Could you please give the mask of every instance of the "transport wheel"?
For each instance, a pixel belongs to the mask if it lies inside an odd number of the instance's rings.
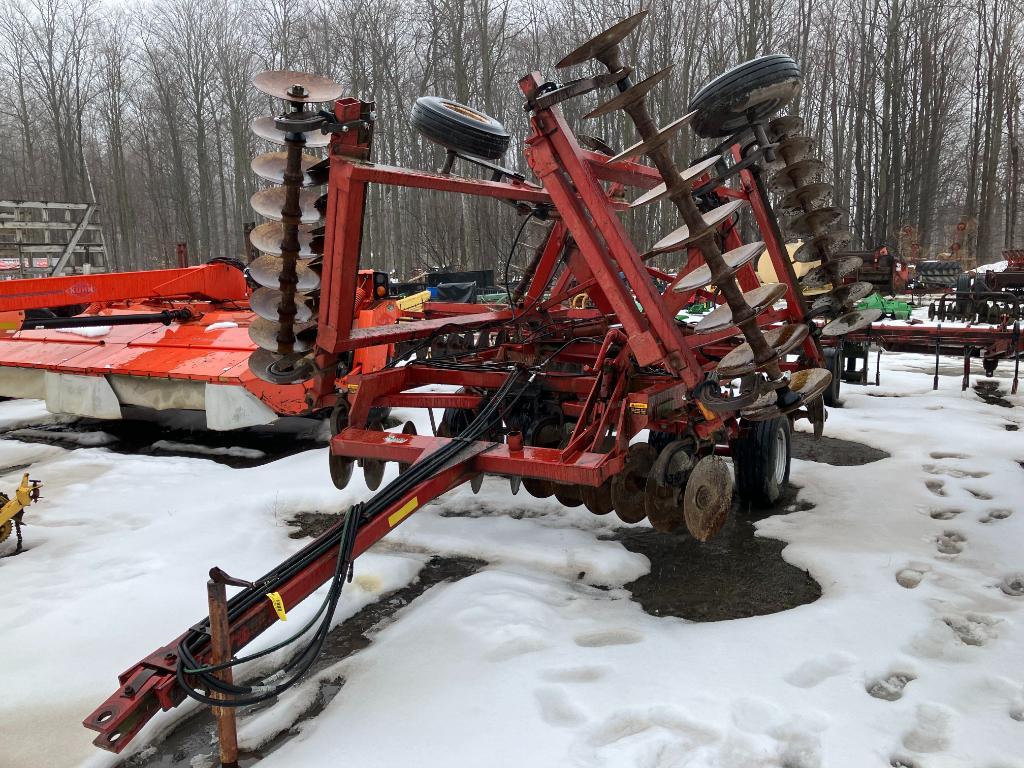
[[[741,64],[727,71],[703,87],[692,100],[687,111],[699,110],[692,124],[696,133],[705,138],[728,136],[750,124],[764,119],[778,111],[798,95],[801,89],[802,77],[798,64],[788,55],[777,54],[760,57]]]
[[[731,444],[737,491],[741,499],[758,508],[770,508],[780,497],[782,488],[789,480],[791,459],[791,429],[789,419],[783,416],[763,421],[743,423],[743,433]]]
[[[840,347],[832,347],[823,349],[825,361],[825,368],[831,372],[832,380],[823,395],[825,405],[829,407],[838,407],[844,366],[844,356]]]
[[[432,96],[417,98],[411,113],[411,122],[414,128],[426,138],[450,150],[490,160],[500,159],[508,149],[511,137],[502,124],[493,118],[479,111],[451,100]]]

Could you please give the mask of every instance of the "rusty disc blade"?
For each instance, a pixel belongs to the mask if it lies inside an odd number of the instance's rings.
[[[368,458],[364,457],[359,460],[360,465],[362,469],[364,482],[369,490],[373,491],[378,489],[382,482],[387,463],[385,460]],[[379,421],[370,421],[365,428],[367,430],[383,432],[383,424]]]
[[[250,243],[257,249],[266,254],[281,255],[281,244],[284,233],[282,222],[267,222],[254,228],[250,234]],[[317,236],[313,234],[313,227],[306,225],[298,225],[299,256],[308,258],[317,255],[312,243]]]
[[[249,328],[249,336],[251,341],[259,347],[272,352],[279,353],[279,346],[277,337],[281,327],[278,322],[259,317],[255,317],[251,322]],[[316,337],[316,323],[295,323],[293,327],[295,338],[291,352],[280,352],[286,354],[307,352],[311,350]]]
[[[623,109],[642,100],[652,89],[669,75],[672,69],[672,64],[634,85],[632,87],[600,105],[585,115],[582,119],[590,119],[599,117],[619,109]]]
[[[823,260],[822,255],[828,256],[832,248],[845,244],[852,239],[852,233],[848,230],[836,230],[807,240],[797,249],[793,256],[794,262],[805,263],[811,263]]]
[[[755,315],[766,310],[785,295],[787,288],[785,284],[777,283],[763,284],[757,288],[743,294],[743,299]],[[733,325],[732,318],[732,309],[726,304],[721,304],[699,321],[695,327],[695,332],[701,334],[716,332],[728,328]]]
[[[649,443],[635,443],[627,449],[624,466],[621,471],[612,478],[611,494],[616,515],[625,523],[638,523],[646,517],[645,493],[647,478],[657,456],[656,450]]]
[[[280,304],[282,294],[279,289],[270,287],[260,287],[250,297],[250,306],[254,313],[263,318],[276,321],[278,317],[278,308]],[[312,299],[306,294],[297,292],[295,296],[296,312],[295,320],[299,323],[311,322],[314,316]]]
[[[698,162],[681,173],[683,180],[688,181],[699,177],[705,173],[722,159],[720,155],[716,155]],[[666,183],[662,182],[636,199],[629,207],[640,207],[649,204],[666,197],[669,193]]]
[[[592,486],[582,485],[578,486],[580,497],[585,507],[592,513],[596,515],[605,515],[613,511],[613,506],[611,494],[611,481],[605,481],[601,486]]]
[[[836,310],[851,306],[871,295],[875,290],[873,285],[865,281],[859,281],[836,289],[827,295],[819,297],[812,303],[812,311],[828,306]]]
[[[732,503],[733,480],[731,472],[726,461],[718,456],[712,455],[701,458],[695,465],[688,478],[683,498],[683,511],[686,527],[692,536],[702,542],[708,540],[720,531],[725,522]]]
[[[789,115],[776,118],[770,121],[767,127],[767,133],[770,140],[777,142],[798,133],[803,130],[805,123],[802,117],[794,115]]]
[[[761,421],[790,413],[809,405],[827,389],[832,379],[832,375],[827,369],[811,368],[793,372],[788,382],[788,389],[798,397],[785,408],[779,406],[776,393],[770,392],[740,412],[743,418],[753,421]]]
[[[656,242],[645,256],[669,252],[683,248],[696,239],[705,234],[708,229],[716,227],[733,215],[742,207],[747,204],[747,200],[733,200],[702,214],[704,229],[691,235],[688,225],[683,225]]]
[[[812,289],[821,288],[834,283],[846,275],[860,268],[863,262],[862,258],[855,256],[848,256],[831,259],[825,263],[810,270],[801,277],[799,282],[802,289]]]
[[[770,185],[772,191],[781,194],[787,194],[808,183],[815,177],[823,173],[826,165],[820,160],[815,158],[806,158],[781,169],[773,176]]]
[[[583,502],[580,496],[580,486],[569,484],[556,484],[554,486],[554,497],[564,506],[571,508],[581,506]]]
[[[309,357],[301,354],[285,355],[279,355],[263,348],[259,348],[250,354],[248,361],[249,370],[258,378],[268,383],[276,385],[290,384],[308,380],[313,377],[315,370]]]
[[[732,350],[719,362],[715,369],[720,381],[724,381],[754,372],[759,367],[756,362],[754,354],[748,343],[743,343]],[[764,339],[780,358],[784,356],[803,342],[809,334],[808,326],[801,324],[790,324],[764,331]]]
[[[652,137],[637,143],[611,158],[607,162],[612,163],[648,153],[670,141],[681,129],[690,123],[697,112],[693,111],[662,128]]]
[[[268,219],[280,222],[287,189],[280,187],[273,187],[256,192],[250,199],[250,203],[255,212]],[[318,190],[305,189],[300,190],[299,201],[301,224],[317,224],[323,219],[317,205],[319,200],[325,196]]]
[[[879,309],[865,309],[863,310],[855,310],[842,315],[826,325],[821,331],[822,335],[830,337],[841,336],[866,328],[872,323],[880,319],[885,313]]]
[[[684,525],[683,504],[684,488],[690,472],[695,462],[692,452],[693,446],[689,440],[674,440],[664,447],[655,461],[649,474],[645,488],[645,507],[648,519],[653,527],[660,532],[672,533]]]
[[[267,116],[262,116],[254,119],[250,124],[250,128],[255,135],[274,144],[285,145],[288,133],[280,130],[276,127],[274,118]],[[302,132],[306,148],[320,148],[325,147],[329,144],[330,136],[318,130]]]
[[[803,186],[784,196],[778,205],[781,210],[795,210],[795,211],[812,209],[823,205],[833,193],[833,186],[826,182],[813,182]]]
[[[794,164],[806,158],[815,144],[811,137],[803,135],[794,135],[780,141],[774,150],[776,155],[775,166],[780,168]]]
[[[278,288],[283,267],[283,258],[279,256],[265,255],[253,261],[248,267],[249,276],[259,285],[270,288]],[[316,290],[320,286],[319,265],[314,259],[298,260],[296,270],[298,282],[295,289],[305,292]]]
[[[609,157],[613,156],[615,152],[608,143],[599,137],[578,133],[576,135],[577,142],[584,148],[597,153],[603,154]]]
[[[789,224],[788,229],[798,235],[806,237],[817,237],[827,233],[830,228],[842,219],[843,213],[841,209],[829,206],[808,211],[793,219]]]
[[[610,50],[616,46],[638,26],[648,14],[648,10],[643,10],[618,22],[611,27],[599,33],[580,45],[574,50],[563,58],[555,65],[555,69],[561,69],[596,58],[600,59],[602,54]]]
[[[719,282],[725,277],[733,275],[737,270],[757,257],[764,252],[765,244],[761,241],[755,241],[738,247],[721,255],[726,264],[727,269],[723,275],[713,276],[709,265],[705,264],[687,274],[672,286],[671,291],[678,293],[683,293],[695,290],[714,282]]]
[[[280,184],[284,183],[284,175],[287,162],[288,151],[279,151],[261,154],[251,160],[251,168],[256,175],[269,181]],[[301,186],[308,187],[324,184],[327,179],[327,169],[313,168],[324,161],[311,154],[303,153],[301,164],[303,179]]]
[[[294,70],[262,71],[253,77],[252,82],[256,89],[267,95],[293,102],[301,103],[331,101],[341,96],[343,90],[341,85],[326,77]]]

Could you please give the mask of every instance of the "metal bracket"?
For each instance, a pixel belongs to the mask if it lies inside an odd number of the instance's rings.
[[[603,88],[617,84],[631,75],[632,71],[631,67],[624,67],[616,71],[576,80],[557,86],[550,90],[543,90],[542,94],[533,99],[527,101],[524,109],[529,112],[546,109],[569,99]]]

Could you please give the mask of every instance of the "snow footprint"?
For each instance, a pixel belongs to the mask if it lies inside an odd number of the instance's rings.
[[[1024,596],[1024,573],[1013,573],[1004,577],[1000,584],[1000,588],[1003,593],[1012,597],[1019,597]]]
[[[922,467],[928,474],[939,476],[943,476],[960,479],[967,478],[979,479],[988,476],[990,473],[978,470],[974,471],[961,469],[950,467],[944,467],[933,464],[926,464]]]
[[[909,683],[916,679],[916,676],[908,672],[892,672],[886,677],[869,682],[866,688],[867,693],[875,698],[887,701],[895,701],[901,698],[904,690]]]
[[[946,531],[936,538],[936,548],[941,555],[954,556],[959,554],[963,551],[966,538],[963,534],[955,531]]]
[[[545,686],[534,691],[537,702],[539,713],[543,721],[552,726],[559,727],[573,727],[584,723],[587,719],[585,712],[577,703],[573,701],[563,689],[553,686]]]
[[[1003,520],[1008,518],[1013,514],[1013,510],[1009,509],[1001,508],[988,510],[986,514],[983,517],[979,518],[979,522],[986,524],[999,520]]]
[[[840,675],[849,670],[857,661],[856,657],[846,652],[833,652],[806,661],[782,678],[788,683],[798,688],[812,688],[832,677]]]
[[[940,480],[927,480],[925,483],[927,489],[937,496],[944,497],[947,495],[944,489],[944,482]]]
[[[945,615],[942,620],[963,644],[978,647],[986,645],[989,641],[998,637],[995,627],[1000,621],[984,614],[969,613],[962,615]]]
[[[583,683],[594,682],[606,676],[610,670],[608,666],[592,665],[577,666],[547,670],[541,673],[541,678],[549,682],[568,683]]]
[[[968,456],[963,454],[950,452],[933,452],[929,454],[932,459],[940,460],[941,459],[965,459],[969,458]]]
[[[921,582],[926,574],[930,569],[926,566],[907,566],[897,572],[895,577],[898,584],[903,587],[909,589],[916,588]]]
[[[942,520],[949,520],[954,518],[963,513],[963,510],[951,508],[934,508],[929,512],[931,519]]]
[[[574,639],[575,644],[582,647],[602,647],[640,643],[644,640],[644,636],[635,631],[623,629],[615,629],[577,635]]]
[[[919,704],[916,713],[916,724],[904,734],[902,740],[904,747],[915,752],[924,753],[930,753],[942,751],[948,749],[950,745],[954,713],[952,709],[936,703]]]

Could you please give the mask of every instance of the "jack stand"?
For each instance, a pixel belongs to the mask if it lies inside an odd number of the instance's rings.
[[[207,584],[209,608],[212,664],[217,665],[230,661],[232,655],[230,633],[227,611],[226,587],[225,582],[211,578]],[[234,707],[214,707],[213,712],[217,720],[220,762],[221,768],[238,768],[238,752],[236,715]],[[232,683],[232,673],[230,667],[215,672],[216,676],[226,683]],[[224,698],[222,694],[213,692],[213,698]]]

